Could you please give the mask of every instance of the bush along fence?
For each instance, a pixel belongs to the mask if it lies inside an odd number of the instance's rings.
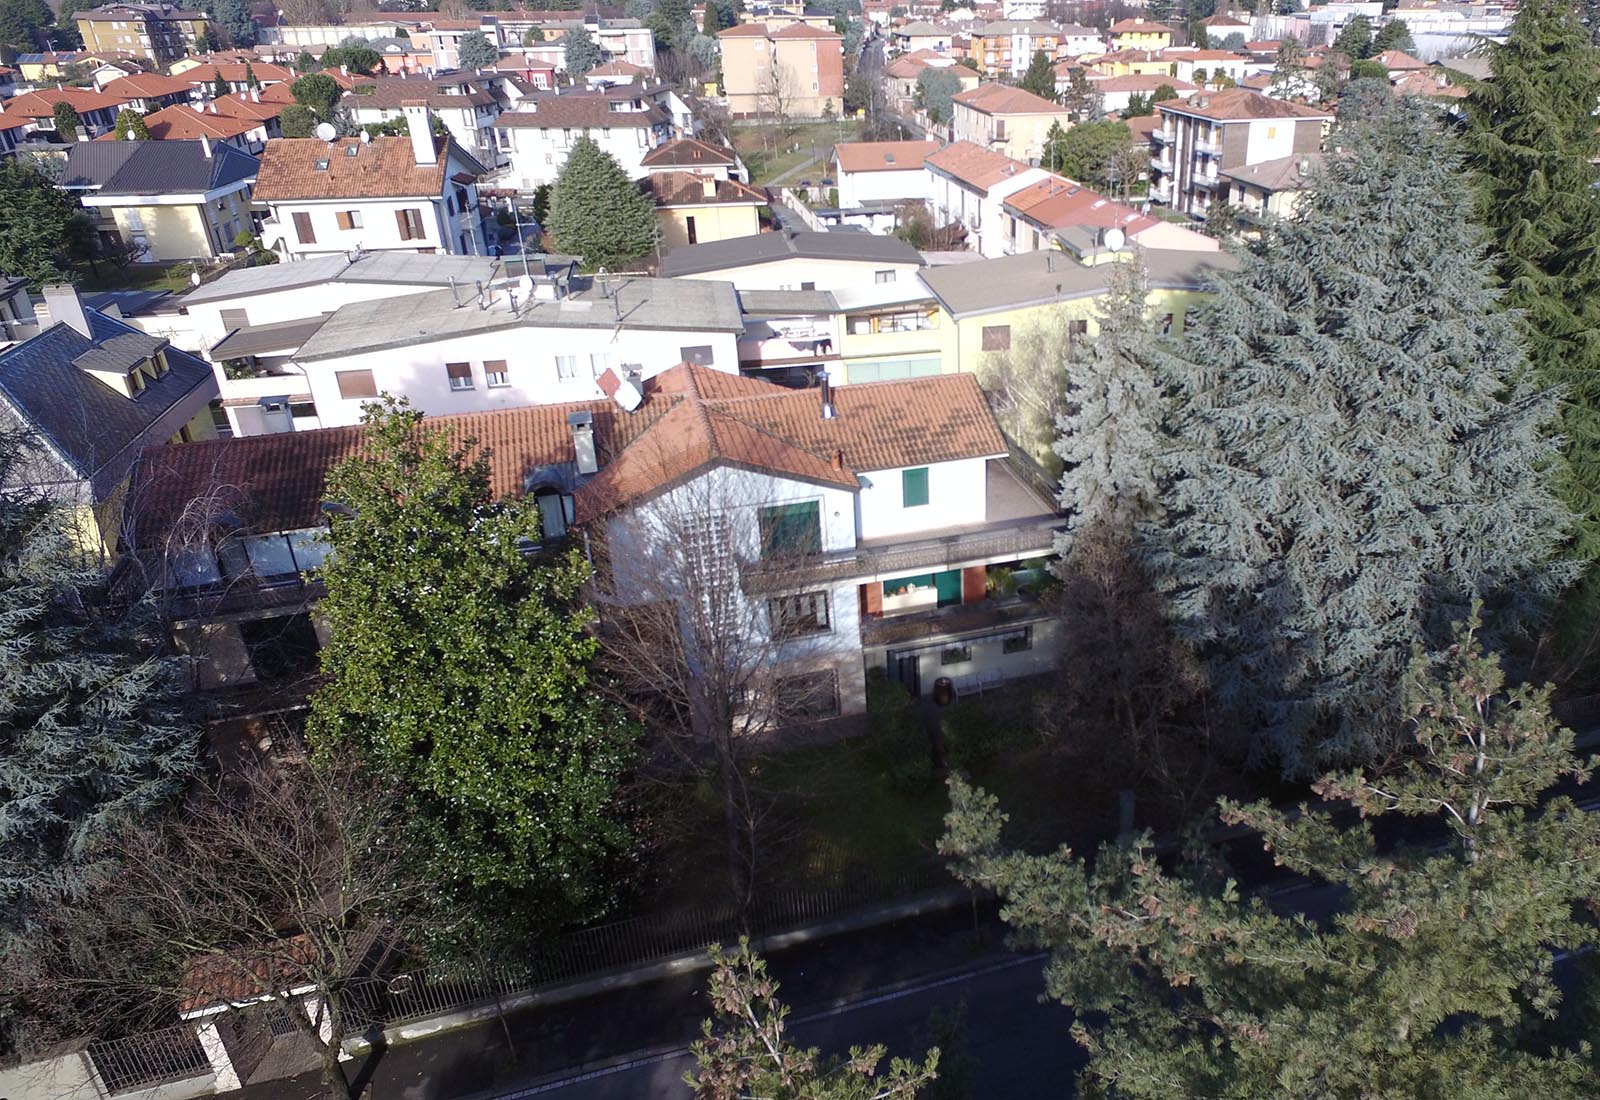
[[[426,971],[361,979],[346,986],[344,1001],[348,1022],[357,1030],[394,1027],[477,1009],[497,1008],[569,982],[702,952],[713,943],[730,944],[746,933],[756,937],[778,934],[834,919],[876,904],[884,904],[954,885],[941,863],[929,859],[896,874],[844,877],[828,887],[768,890],[742,922],[736,906],[706,906],[638,917],[583,929],[536,945],[512,966]],[[185,1024],[123,1038],[91,1042],[86,1050],[105,1092],[118,1094],[188,1083],[177,1095],[192,1096],[212,1091],[207,1081],[226,1080],[232,1069],[218,1074],[216,1056],[227,1057],[216,1042],[204,1043],[194,1024]],[[300,1042],[301,1030],[281,1012],[267,1015],[271,1038]]]

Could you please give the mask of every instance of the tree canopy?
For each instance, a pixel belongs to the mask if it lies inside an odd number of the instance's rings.
[[[152,139],[143,115],[138,111],[130,107],[121,109],[117,115],[114,126],[114,131],[118,140],[129,141],[146,141]]]
[[[241,48],[252,46],[256,43],[258,32],[257,26],[250,15],[250,7],[246,0],[214,0],[211,11],[214,19],[221,27],[232,47]]]
[[[458,49],[459,62],[463,69],[476,71],[494,66],[499,61],[499,49],[480,31],[470,31],[461,36]]]
[[[14,157],[0,162],[0,208],[8,212],[0,221],[0,271],[26,279],[36,287],[49,283],[77,281],[73,263],[83,252],[86,235],[92,232],[90,223],[74,199],[62,192],[32,165]]]
[[[1162,357],[1164,380],[1177,399],[1161,461],[1165,526],[1147,531],[1149,573],[1169,591],[1179,629],[1208,661],[1213,690],[1238,729],[1252,733],[1255,753],[1300,776],[1331,761],[1369,758],[1374,730],[1392,729],[1393,688],[1413,647],[1460,617],[1475,596],[1489,600],[1501,630],[1533,625],[1570,571],[1547,563],[1569,520],[1546,485],[1555,397],[1526,381],[1517,320],[1501,310],[1489,285],[1490,267],[1455,139],[1440,129],[1434,108],[1413,98],[1396,99],[1385,84],[1358,82],[1347,90],[1324,172],[1303,195],[1295,218],[1268,228],[1260,245],[1216,281],[1216,292]]]
[[[573,80],[580,79],[592,69],[600,64],[603,58],[603,53],[586,28],[580,25],[564,33],[562,37],[564,48],[564,68]]]
[[[1042,49],[1034,53],[1029,65],[1019,82],[1019,86],[1024,90],[1052,102],[1056,100],[1056,81],[1053,61]]]
[[[354,514],[333,519],[330,559],[321,572],[328,593],[318,605],[332,632],[322,660],[328,683],[314,694],[308,734],[320,754],[347,748],[409,792],[414,819],[442,877],[483,910],[512,899],[511,909],[546,928],[597,915],[609,903],[612,879],[603,867],[629,844],[616,808],[617,784],[632,762],[636,730],[588,681],[596,646],[579,593],[589,571],[577,552],[535,560],[526,548],[543,540],[539,508],[532,499],[492,500],[486,455],[469,440],[458,447],[403,402],[371,405],[363,419],[366,450],[335,467],[328,480],[327,494]]]
[[[612,156],[600,149],[593,139],[585,137],[575,142],[554,184],[548,230],[565,252],[582,256],[585,267],[592,271],[602,267],[615,271],[649,253],[656,245],[659,233],[653,202]]]
[[[1102,847],[1091,867],[1065,848],[1043,857],[1007,850],[1001,839],[1006,817],[993,797],[956,779],[942,847],[963,882],[999,891],[1003,917],[1030,941],[1051,949],[1046,990],[1077,1012],[1072,1035],[1088,1054],[1078,1085],[1082,1095],[1148,1100],[1188,1097],[1471,1100],[1521,1095],[1578,1099],[1600,1088],[1589,1050],[1558,1042],[1562,993],[1552,973],[1557,951],[1578,953],[1598,943],[1588,908],[1600,885],[1600,819],[1563,797],[1539,803],[1556,781],[1592,773],[1573,757],[1573,736],[1549,715],[1549,690],[1506,689],[1499,665],[1484,654],[1473,617],[1445,651],[1415,660],[1399,685],[1412,752],[1402,766],[1385,774],[1331,773],[1314,786],[1326,806],[1221,803],[1221,820],[1258,837],[1274,864],[1310,883],[1305,889],[1265,896],[1245,893],[1216,854],[1199,850],[1169,861],[1146,834]]]
[[[917,98],[931,120],[937,123],[949,122],[953,108],[953,98],[961,89],[960,80],[956,75],[943,68],[927,67],[917,76]]]
[[[1133,133],[1126,123],[1116,118],[1081,123],[1064,130],[1054,123],[1048,133],[1041,161],[1046,168],[1095,187],[1107,187],[1109,182],[1108,169],[1113,157],[1135,143]]]
[[[319,121],[329,121],[342,93],[338,84],[329,76],[324,73],[313,73],[299,78],[290,85],[290,90],[297,104],[306,107],[314,113]]]

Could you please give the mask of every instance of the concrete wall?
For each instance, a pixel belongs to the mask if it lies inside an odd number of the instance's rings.
[[[839,205],[844,208],[852,208],[872,203],[921,197],[925,193],[924,174],[921,164],[915,164],[900,170],[889,170],[866,172],[840,172],[838,176]]]
[[[908,508],[903,505],[903,470],[870,471],[862,475],[870,485],[857,495],[858,537],[865,539],[907,535],[960,525],[984,523],[986,516],[986,460],[974,458],[928,465],[928,504]]]
[[[657,218],[661,231],[661,245],[664,250],[689,244],[688,223],[692,217],[695,224],[695,243],[704,243],[737,237],[754,235],[760,232],[760,222],[756,207],[709,204],[705,206],[657,209]]]
[[[112,212],[119,232],[126,242],[143,242],[148,251],[139,258],[142,262],[162,262],[215,256],[217,250],[208,232],[208,221],[197,206],[145,206],[141,207],[117,207]]]

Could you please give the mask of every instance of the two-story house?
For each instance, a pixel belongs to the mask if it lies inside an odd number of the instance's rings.
[[[600,397],[598,378],[609,369],[647,379],[683,361],[733,375],[738,371],[737,338],[743,326],[734,289],[730,283],[620,276],[577,276],[571,264],[564,272],[483,287],[466,286],[341,306],[297,351],[291,361],[304,375],[319,422],[325,426],[358,423],[365,404],[381,393],[405,395],[415,406],[435,416]]]
[[[210,405],[218,391],[208,364],[97,310],[87,309],[72,286],[49,286],[43,291],[48,320],[37,334],[0,351],[0,424],[30,436],[37,444],[18,473],[19,479],[75,513],[76,538],[92,554],[112,554],[116,551],[125,491],[133,464],[144,448],[212,436]]]
[[[924,160],[925,204],[939,226],[959,225],[964,229],[967,248],[987,256],[1002,256],[1008,236],[1001,205],[1009,195],[1047,177],[1047,172],[966,140],[950,144]]]
[[[250,208],[252,187],[258,170],[257,160],[230,145],[201,140],[103,141],[77,143],[69,149],[59,187],[77,196],[85,209],[99,216],[101,231],[116,233],[145,262],[169,262],[187,259],[213,259],[234,253],[237,235],[254,231]]]
[[[1050,128],[1058,123],[1064,130],[1072,124],[1070,114],[1064,107],[1019,88],[996,83],[986,83],[953,97],[952,134],[954,141],[968,141],[1027,163],[1036,163],[1041,155]]]
[[[848,142],[835,145],[833,160],[839,207],[848,209],[898,203],[923,196],[923,160],[942,146],[936,141],[889,141],[885,142]]]
[[[970,376],[794,391],[684,363],[642,382],[603,374],[605,398],[427,420],[459,441],[470,435],[489,451],[491,485],[499,495],[534,498],[545,518],[545,538],[557,542],[581,528],[614,609],[692,594],[720,606],[719,623],[759,665],[751,696],[780,693],[805,699],[791,719],[863,712],[867,668],[880,668],[921,696],[943,676],[965,691],[1044,671],[1055,658],[1052,621],[1039,604],[1014,594],[1024,566],[1050,553],[1057,517],[1046,487],[1013,462],[984,397]],[[294,630],[315,639],[307,614],[318,588],[308,575],[328,553],[319,538],[327,472],[360,445],[360,429],[343,427],[146,452],[136,475],[130,543],[179,615],[175,631],[199,659],[202,684],[255,681],[258,639]]]
[[[1201,49],[1193,47],[1178,47],[1162,51],[1160,56],[1173,66],[1172,73],[1178,80],[1201,85],[1235,85],[1243,82],[1248,75],[1249,61],[1245,55],[1219,49]]]
[[[125,100],[128,106],[146,115],[172,105],[187,103],[193,91],[187,81],[157,73],[141,73],[113,78],[102,85],[99,90],[104,94]]]
[[[1001,250],[1006,254],[1062,248],[1074,231],[1087,231],[1090,235],[1101,237],[1112,228],[1121,232],[1124,240],[1144,248],[1212,252],[1220,250],[1217,239],[1126,206],[1060,175],[1052,175],[1012,193],[1001,204],[1005,222],[1005,238]]]
[[[509,163],[508,181],[524,192],[555,181],[574,144],[586,136],[618,161],[633,179],[647,174],[642,161],[654,149],[670,139],[673,130],[668,113],[645,97],[640,85],[626,85],[619,88],[534,95],[522,99],[515,110],[501,115],[494,124],[500,156]]]
[[[1194,95],[1188,99],[1156,104],[1162,122],[1151,134],[1151,197],[1182,213],[1203,219],[1213,202],[1226,200],[1230,183],[1222,171],[1292,156],[1318,152],[1333,117],[1327,110],[1267,96],[1242,88]]]
[[[486,169],[451,138],[434,137],[427,105],[408,103],[404,108],[409,125],[409,136],[335,139],[274,139],[263,150],[254,196],[271,214],[262,227],[263,243],[291,261],[332,252],[390,250],[430,253],[482,254],[487,250],[475,183]]]
[[[0,101],[0,120],[26,120],[21,128],[23,136],[31,132],[56,133],[55,107],[59,103],[65,103],[78,113],[82,134],[57,134],[59,141],[68,142],[97,137],[113,130],[116,115],[128,102],[122,98],[84,89],[59,87],[23,93]]]
[[[145,123],[152,140],[208,140],[215,144],[225,143],[258,158],[268,141],[279,134],[279,105],[259,102],[241,101],[232,95],[220,99],[170,106],[146,116]],[[118,135],[108,134],[97,140],[115,140]]]
[[[912,22],[891,28],[889,36],[890,48],[899,53],[904,54],[926,49],[942,54],[950,50],[953,33],[950,29],[927,22]]]

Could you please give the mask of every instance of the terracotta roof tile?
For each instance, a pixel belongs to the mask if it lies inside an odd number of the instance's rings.
[[[78,88],[61,88],[57,89],[46,89],[23,93],[4,101],[4,114],[37,118],[47,118],[52,116],[56,103],[66,102],[80,113],[93,110],[108,109],[115,111],[128,103],[128,97],[109,95]]]
[[[293,81],[296,77],[288,68],[267,62],[225,62],[207,63],[182,73],[179,78],[192,85],[213,84],[220,75],[228,83],[244,83],[248,80],[247,68],[263,86],[274,83]]]
[[[882,141],[878,142],[845,142],[836,144],[833,150],[843,172],[862,172],[920,170],[926,157],[940,149],[940,143],[936,141]]]
[[[991,186],[1028,169],[1029,165],[969,141],[959,141],[946,146],[926,158],[926,164],[962,182],[985,191]]]
[[[650,105],[643,110],[611,111],[609,105],[611,100],[601,94],[568,93],[531,96],[521,101],[517,111],[504,113],[494,121],[497,128],[573,128],[582,127],[645,128],[663,125],[671,120],[660,106]]]
[[[438,155],[435,165],[416,165],[409,136],[376,137],[366,144],[349,137],[329,144],[315,138],[269,140],[262,153],[254,198],[261,201],[331,198],[377,198],[441,195],[453,144],[448,138],[435,138]],[[319,161],[327,166],[318,170]]]
[[[666,142],[649,151],[639,162],[643,168],[685,168],[715,166],[731,167],[736,163],[733,150],[694,138],[678,138]]]
[[[926,62],[912,57],[901,57],[891,61],[884,70],[889,77],[901,79],[916,79],[922,71],[930,67]]]
[[[1331,119],[1332,115],[1328,111],[1306,105],[1269,97],[1247,88],[1236,88],[1194,96],[1188,100],[1173,100],[1156,104],[1157,110],[1202,117],[1218,121],[1261,119]]]
[[[745,204],[763,205],[768,202],[766,195],[760,190],[735,180],[718,180],[687,171],[681,172],[654,172],[639,182],[641,188],[651,193],[658,207],[722,204],[732,205]],[[708,181],[715,185],[712,195],[706,195],[705,185]]]
[[[773,39],[807,39],[830,40],[842,43],[842,37],[835,32],[815,27],[802,23],[794,23],[768,35]]]
[[[188,105],[174,105],[149,114],[144,118],[152,140],[197,140],[203,136],[215,140],[226,140],[239,137],[261,127],[262,121],[216,113],[201,114]],[[113,131],[96,140],[117,140],[118,135]]]
[[[102,90],[104,94],[127,98],[137,98],[183,94],[187,95],[192,87],[187,81],[156,73],[138,73],[114,79],[106,83]]]
[[[758,37],[763,38],[767,37],[767,29],[764,24],[756,23],[745,23],[719,31],[716,38],[742,38],[747,37],[754,38]]]
[[[990,82],[959,93],[953,97],[954,102],[965,105],[986,114],[997,115],[1024,114],[1059,114],[1065,117],[1066,109],[1057,104],[1017,87]]]
[[[1132,33],[1151,33],[1155,34],[1164,33],[1171,34],[1175,33],[1173,28],[1160,23],[1146,20],[1142,18],[1131,18],[1118,21],[1110,26],[1109,33],[1113,34]]]

